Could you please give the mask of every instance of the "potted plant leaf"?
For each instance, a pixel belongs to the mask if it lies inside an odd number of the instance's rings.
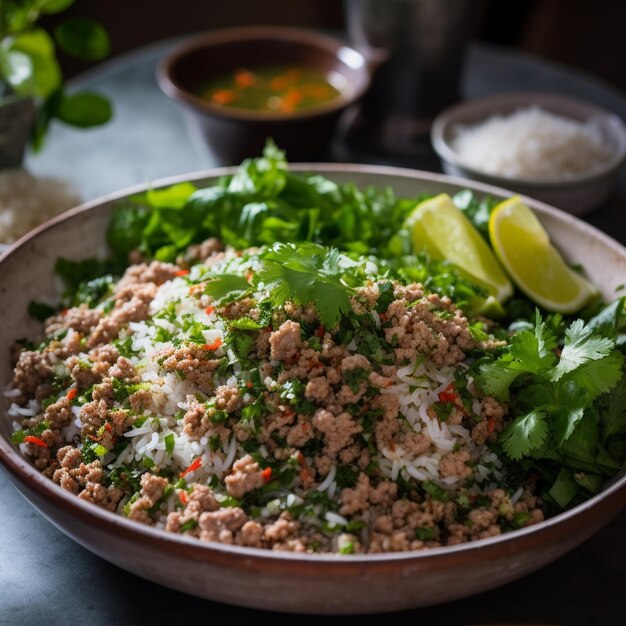
[[[51,35],[37,24],[42,16],[63,12],[73,4],[75,0],[0,0],[0,168],[20,166],[28,139],[36,151],[41,148],[50,122],[55,118],[67,124],[82,128],[103,124],[110,119],[112,112],[110,102],[100,94],[85,92],[68,94],[64,91],[62,73],[56,56],[59,49],[73,57],[90,61],[99,61],[110,53],[109,35],[102,25],[82,17],[68,17],[57,23]]]

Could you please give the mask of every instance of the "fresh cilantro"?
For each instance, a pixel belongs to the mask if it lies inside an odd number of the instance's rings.
[[[571,436],[579,422],[583,419],[585,409],[589,403],[588,397],[583,390],[575,382],[570,380],[560,385],[552,385],[548,387],[552,394],[550,402],[547,406],[548,410],[552,413],[552,430],[558,444],[561,445]]]
[[[255,432],[259,429],[262,417],[267,413],[267,409],[261,397],[254,402],[246,406],[242,409],[240,422],[249,424]]]
[[[532,411],[525,415],[519,416],[510,424],[501,437],[501,441],[504,449],[508,456],[514,460],[518,460],[527,455],[533,450],[541,447],[548,435],[549,430],[545,418],[545,413],[538,411]]]
[[[452,412],[458,406],[451,402],[440,402],[436,401],[431,405],[436,414],[438,419],[445,422],[450,416]]]
[[[179,528],[179,533],[184,533],[190,530],[192,530],[198,526],[198,520],[192,518],[182,524]]]
[[[394,295],[394,291],[393,284],[389,281],[385,281],[378,284],[378,289],[379,295],[376,304],[376,311],[379,313],[385,313],[388,307],[395,299]]]
[[[268,324],[262,324],[248,317],[243,317],[235,319],[229,321],[229,325],[230,327],[242,330],[258,330],[262,328]]]
[[[76,290],[73,296],[71,304],[74,306],[84,303],[91,308],[95,307],[100,301],[112,291],[115,279],[110,273],[81,283]]]
[[[426,493],[427,493],[433,498],[431,499],[447,502],[450,496],[449,492],[432,481],[426,481],[422,483],[422,487]]]
[[[536,311],[536,319],[534,328],[534,332],[523,332],[515,334],[511,339],[510,352],[513,357],[523,364],[525,370],[532,373],[537,373],[541,370],[552,365],[554,359],[553,350],[556,345],[556,338],[552,332],[541,318],[539,311]]]
[[[359,472],[357,469],[347,465],[342,465],[337,467],[335,480],[337,485],[340,489],[347,488],[353,488],[357,483]]]
[[[42,420],[39,424],[31,428],[23,430],[19,430],[12,433],[11,437],[11,441],[14,445],[18,445],[23,442],[26,436],[33,436],[40,437],[44,431],[50,428],[50,422],[46,420]]]
[[[472,337],[475,341],[480,342],[485,341],[489,339],[489,334],[485,330],[486,326],[483,322],[479,321],[477,322],[469,323],[469,330]]]
[[[246,292],[250,290],[250,285],[244,276],[233,274],[223,274],[210,280],[206,285],[204,289],[205,294],[209,295],[218,303],[226,299],[230,300],[237,299],[244,296]]]
[[[610,390],[622,377],[622,368],[624,361],[623,355],[619,351],[614,351],[607,356],[594,361],[589,361],[579,366],[566,377],[576,384],[580,389],[585,390],[588,396],[592,399]]]
[[[119,338],[112,341],[113,346],[117,348],[121,356],[128,358],[134,357],[137,353],[132,349],[133,342],[133,338],[130,334],[129,336],[122,339]]]
[[[508,346],[496,359],[489,362],[480,361],[476,364],[478,385],[483,392],[503,401],[511,402],[511,414],[514,418],[500,437],[503,450],[510,459],[518,461],[525,457],[556,463],[563,469],[577,471],[582,470],[594,475],[612,475],[626,457],[626,405],[621,398],[623,393],[624,356],[615,348],[621,305],[610,305],[586,324],[581,318],[566,326],[560,314],[543,318],[536,311],[534,327],[522,323],[511,338]],[[573,479],[566,483],[562,476],[560,485],[550,497],[551,501],[562,508],[575,500],[576,490],[584,488]]]
[[[225,340],[227,346],[231,349],[235,356],[237,361],[244,365],[248,364],[248,356],[254,345],[255,341],[255,336],[249,332],[236,330],[234,330],[227,333]]]
[[[477,381],[484,392],[501,400],[509,400],[509,388],[518,377],[524,374],[537,374],[553,365],[555,358],[553,350],[556,345],[556,339],[553,333],[541,318],[540,314],[536,310],[536,318],[533,330],[523,330],[515,333],[511,339],[508,351],[493,362],[481,366]]]
[[[476,381],[484,393],[505,401],[509,399],[509,390],[512,384],[524,371],[513,359],[512,355],[506,354],[495,361],[490,363],[481,365]]]
[[[354,520],[348,522],[345,527],[345,532],[353,533],[357,532],[361,530],[367,526],[366,522],[359,520]]]
[[[175,437],[173,433],[169,433],[169,434],[165,436],[164,440],[166,453],[170,456],[173,452],[175,444]]]
[[[140,483],[141,477],[145,470],[140,467],[132,466],[118,466],[110,470],[106,475],[106,483],[123,489],[128,495],[140,491],[141,487]]]
[[[217,424],[226,422],[229,418],[229,414],[225,411],[221,410],[215,410],[213,413],[209,413],[209,418],[212,423]]]
[[[608,396],[605,410],[602,415],[602,420],[603,438],[605,442],[614,437],[622,436],[626,436],[626,376],[614,388]]]
[[[60,276],[69,292],[73,295],[83,284],[92,280],[96,280],[110,272],[111,264],[109,261],[101,260],[95,258],[78,261],[70,260],[62,257],[57,260],[54,269],[55,273]]]
[[[360,389],[363,382],[367,380],[370,372],[364,368],[356,367],[354,368],[342,371],[342,376],[344,380],[353,393],[357,393]]]
[[[423,541],[434,540],[438,539],[439,535],[439,529],[436,527],[419,527],[415,529],[415,535],[416,539]]]
[[[352,290],[341,280],[345,270],[341,265],[341,256],[337,249],[325,247],[310,243],[301,244],[277,244],[263,253],[262,258],[264,266],[257,277],[264,287],[270,290],[270,298],[275,306],[279,306],[290,300],[299,305],[315,304],[322,324],[328,328],[333,328],[343,315],[351,311],[350,297]]]
[[[146,201],[154,208],[163,208],[182,209],[185,205],[190,197],[196,190],[196,186],[189,182],[183,182],[165,188],[157,189],[150,189],[146,192],[145,197]]]
[[[513,528],[518,529],[523,527],[531,518],[531,514],[527,511],[523,511],[514,514],[513,518],[512,523]]]
[[[559,362],[551,376],[552,380],[558,381],[566,374],[591,361],[596,361],[608,356],[613,350],[616,343],[609,338],[601,336],[594,332],[593,328],[586,326],[583,320],[579,319],[574,321],[565,333],[565,342]]]

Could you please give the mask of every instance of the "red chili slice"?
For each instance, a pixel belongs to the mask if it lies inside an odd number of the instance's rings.
[[[201,466],[202,462],[202,459],[203,458],[199,457],[193,461],[184,471],[179,474],[179,477],[183,477],[190,473],[194,472],[196,470]]]
[[[29,436],[24,437],[24,442],[33,444],[43,448],[47,448],[48,446],[41,438],[31,435],[27,435]]]

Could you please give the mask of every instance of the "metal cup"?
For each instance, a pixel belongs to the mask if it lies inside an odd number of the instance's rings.
[[[412,144],[428,133],[433,119],[443,109],[460,99],[460,84],[470,20],[470,0],[345,0],[349,36],[353,44],[368,60],[372,67],[373,75],[372,85],[362,102],[361,118],[384,134],[386,144],[391,152],[410,152]]]

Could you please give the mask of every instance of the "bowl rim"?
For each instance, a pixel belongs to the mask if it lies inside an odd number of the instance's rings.
[[[570,97],[560,93],[538,90],[530,91],[502,92],[463,101],[444,110],[434,120],[431,129],[431,143],[435,151],[442,160],[454,166],[470,177],[487,181],[492,184],[504,187],[511,185],[526,189],[530,192],[538,190],[581,187],[604,178],[617,171],[626,159],[626,126],[620,116],[586,100]],[[482,109],[483,113],[477,117],[484,121],[490,116],[496,107],[509,108],[513,110],[531,105],[544,106],[537,99],[554,108],[553,112],[562,107],[567,108],[573,107],[585,112],[588,117],[601,120],[604,127],[611,126],[617,143],[616,148],[608,158],[594,166],[587,173],[560,179],[540,180],[531,178],[515,177],[506,177],[481,170],[466,164],[452,147],[445,134],[452,125],[461,123],[456,117],[469,110],[477,111]],[[563,117],[570,117],[566,112]]]
[[[371,77],[367,60],[361,52],[339,39],[313,31],[293,27],[253,25],[220,29],[199,34],[186,39],[159,61],[156,71],[157,82],[161,90],[170,98],[206,115],[221,119],[244,122],[270,123],[279,124],[321,117],[333,114],[346,108],[361,98],[370,85]],[[254,40],[288,42],[296,45],[305,44],[328,53],[337,59],[338,63],[359,72],[361,81],[352,84],[348,92],[340,90],[338,95],[325,103],[288,114],[224,107],[216,107],[206,100],[197,96],[178,83],[173,76],[173,69],[177,64],[185,61],[186,57],[200,50],[225,43],[236,43]],[[355,68],[341,58],[340,54],[348,55],[356,60]]]
[[[252,561],[278,564],[282,562],[304,566],[316,564],[335,569],[348,567],[353,564],[382,568],[391,563],[441,559],[453,554],[468,553],[531,537],[561,524],[596,506],[626,487],[626,473],[613,477],[602,491],[575,507],[534,525],[476,541],[418,551],[352,555],[294,553],[208,542],[144,525],[84,501],[64,490],[40,473],[4,436],[0,436],[0,463],[17,481],[47,500],[106,532],[118,532],[128,538],[159,548],[179,552],[184,551],[186,556],[200,561],[213,558],[246,557]],[[194,182],[233,174],[238,167],[232,166],[198,171],[164,178],[130,187],[86,202],[46,222],[25,235],[0,254],[0,270],[4,261],[41,234],[95,208],[144,191],[187,181]],[[289,165],[292,172],[330,174],[334,173],[384,175],[413,180],[418,183],[432,182],[468,188],[487,195],[510,196],[511,191],[488,184],[457,177],[399,167],[345,163],[300,163]],[[574,225],[620,255],[626,256],[626,249],[618,242],[595,227],[563,211],[527,197],[528,204],[543,213]]]

